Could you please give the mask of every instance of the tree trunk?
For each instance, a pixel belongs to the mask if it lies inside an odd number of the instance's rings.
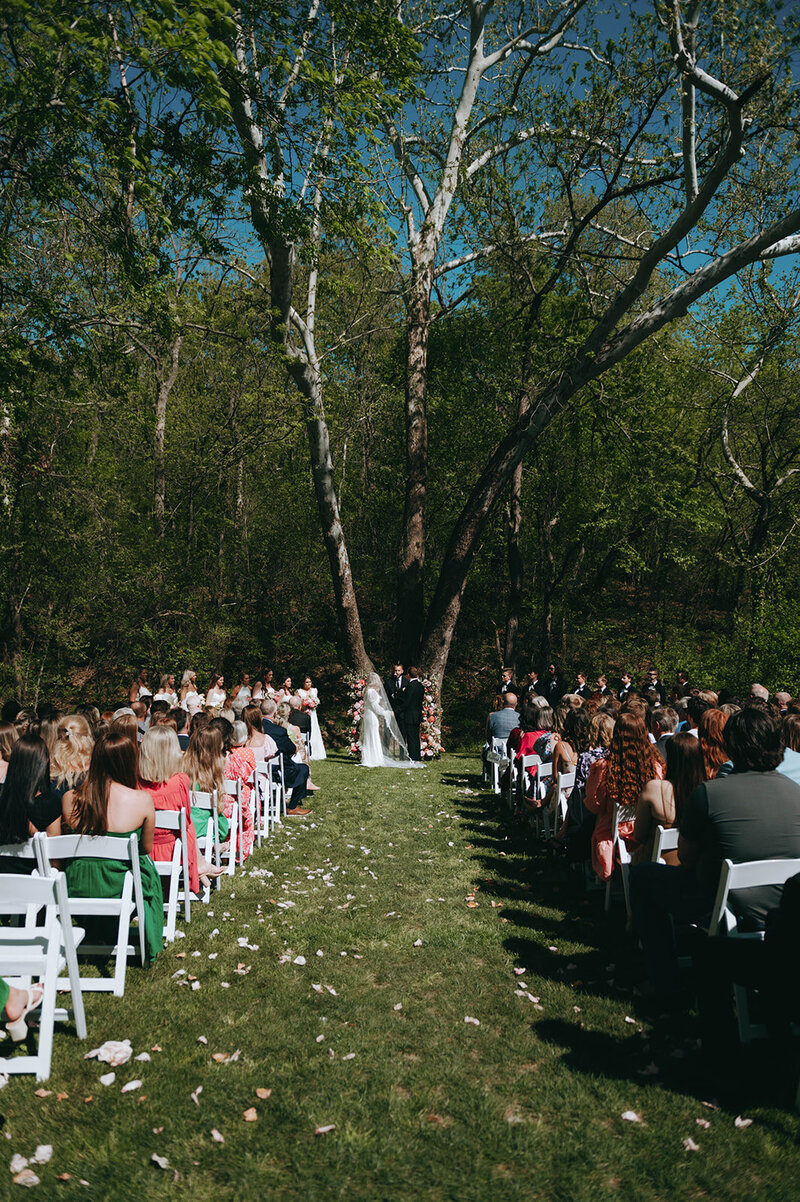
[[[166,477],[165,458],[165,443],[167,406],[170,394],[177,378],[183,335],[179,334],[174,338],[169,350],[169,363],[166,371],[157,370],[156,419],[154,445],[154,520],[158,537],[163,539],[164,533]]]
[[[523,590],[523,562],[520,548],[522,473],[521,462],[514,471],[507,513],[507,552],[509,579],[509,594],[505,635],[504,664],[516,672],[518,642]]]
[[[401,551],[398,572],[396,650],[399,661],[405,664],[415,663],[419,657],[424,618],[424,576],[428,471],[427,392],[427,363],[430,320],[430,298],[432,283],[430,265],[414,271],[406,321],[406,376],[405,399],[406,449],[406,489]]]

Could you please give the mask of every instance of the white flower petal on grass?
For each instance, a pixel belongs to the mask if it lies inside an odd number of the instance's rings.
[[[323,957],[324,953],[322,949],[317,949],[316,953],[315,953],[317,957]]]
[[[335,1130],[335,1124],[329,1124],[329,1125],[317,1127],[315,1130],[314,1134],[318,1136],[327,1134]]]
[[[132,1050],[130,1040],[120,1041],[107,1041],[97,1048],[84,1055],[84,1059],[96,1058],[100,1061],[116,1067],[125,1063],[131,1058]]]
[[[352,1052],[343,1056],[341,1060],[348,1061],[353,1059],[356,1057],[356,1053]]]
[[[709,1121],[705,1119],[701,1118],[695,1118],[696,1125],[703,1129],[709,1129],[711,1125]]]
[[[121,1093],[128,1093],[139,1089],[142,1085],[142,1080],[135,1079],[125,1084],[121,1089]]]
[[[464,1023],[472,1025],[477,1026],[481,1025],[478,1019],[474,1017],[468,1016],[464,1016]]]
[[[743,1129],[748,1127],[752,1124],[753,1120],[748,1118],[744,1118],[740,1115],[735,1118],[734,1122],[734,1126],[738,1129]]]
[[[631,1110],[628,1110],[622,1113],[621,1118],[625,1121],[638,1123],[642,1122],[641,1115]]]
[[[100,1076],[99,1080],[101,1085],[108,1087],[113,1084],[116,1078],[116,1073],[113,1071]]]
[[[422,939],[417,939],[413,944],[414,947],[420,947],[424,944],[423,943]]]
[[[625,1023],[631,1025],[636,1025],[637,1020],[631,1017],[632,1016],[625,1015],[624,1020]]]
[[[13,1177],[13,1183],[21,1186],[32,1187],[39,1185],[40,1181],[39,1177],[29,1168],[23,1168],[17,1175]]]
[[[151,1158],[151,1162],[164,1171],[169,1168],[169,1162],[166,1157],[162,1157],[153,1152]]]
[[[338,996],[337,991],[331,985],[326,985],[325,988],[330,995],[334,996]]]
[[[404,1008],[403,1007],[402,1003],[398,1003],[394,1005],[393,1009],[396,1011],[400,1011]]]
[[[320,1035],[316,1037],[315,1042],[317,1043],[321,1043],[324,1039],[324,1035],[320,1034]]]
[[[203,1045],[207,1045],[208,1041],[207,1039],[208,1038],[203,1035],[197,1037],[197,1042],[203,1044]]]
[[[150,1062],[151,1058],[150,1053],[144,1052],[133,1058],[138,1062]]]
[[[211,1135],[213,1141],[221,1144],[225,1142],[224,1137],[216,1128],[212,1128]]]
[[[518,976],[524,975],[526,973],[527,969],[523,967],[514,967],[513,970],[514,974]]]
[[[199,1096],[203,1090],[203,1086],[199,1085],[190,1095],[191,1099],[198,1108],[200,1104],[199,1100]]]
[[[694,1140],[690,1138],[683,1139],[683,1145],[684,1149],[688,1152],[693,1152],[700,1150],[698,1143],[697,1145]]]
[[[18,1153],[15,1153],[12,1158],[9,1167],[12,1174],[18,1173],[23,1169],[27,1167],[29,1163],[28,1159],[22,1156]]]
[[[193,981],[191,984],[191,988],[194,992],[201,988],[201,983],[198,981]]]
[[[306,960],[304,956],[300,955],[294,958],[293,963],[298,966],[305,966]],[[240,940],[240,945],[243,946],[247,943]]]
[[[318,983],[312,983],[312,989],[316,992],[323,992],[323,986]]]

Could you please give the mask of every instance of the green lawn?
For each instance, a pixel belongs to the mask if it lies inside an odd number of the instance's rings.
[[[502,816],[480,785],[477,760],[453,755],[421,771],[362,770],[339,758],[314,768],[320,785],[311,820],[288,822],[204,911],[198,905],[187,933],[146,972],[130,971],[125,999],[87,996],[88,1045],[57,1027],[50,1097],[37,1098],[34,1078],[13,1078],[0,1096],[7,1155],[31,1156],[37,1144],[53,1144],[52,1161],[37,1170],[40,1196],[99,1198],[493,1199],[686,1198],[796,1200],[800,1191],[799,1118],[780,1104],[790,1078],[768,1072],[760,1055],[730,1069],[736,1085],[704,1078],[690,1015],[655,1033],[638,1016],[630,986],[638,959],[624,934],[620,904],[607,918],[600,893],[588,893]],[[126,1039],[152,1059],[123,1065],[109,1088],[98,1081],[108,1068],[82,1055],[108,1039]],[[2,1196],[19,1194],[6,1167],[0,1169]],[[239,1052],[238,1059],[219,1064],[213,1054]],[[120,1087],[135,1078],[142,1087],[123,1095]],[[754,1122],[744,1130],[733,1125],[740,1113]],[[154,1153],[168,1161],[165,1170],[150,1162]]]

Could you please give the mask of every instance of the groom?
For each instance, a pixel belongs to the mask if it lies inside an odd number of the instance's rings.
[[[410,758],[415,761],[421,761],[420,729],[423,715],[424,690],[417,667],[410,667],[408,684],[406,685],[402,718],[402,729]]]

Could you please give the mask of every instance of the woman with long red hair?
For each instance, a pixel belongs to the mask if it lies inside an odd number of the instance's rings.
[[[732,764],[724,742],[723,731],[730,715],[717,708],[712,708],[705,711],[700,717],[698,723],[698,736],[704,762],[706,780],[728,775],[732,770]]]
[[[628,839],[632,836],[636,805],[640,794],[650,780],[664,778],[664,764],[649,740],[645,723],[636,712],[622,712],[618,715],[607,759],[597,760],[591,767],[588,778],[584,803],[587,809],[597,816],[592,840],[592,865],[600,880],[608,880],[613,872],[613,845],[611,837],[613,811],[615,803],[621,807],[618,829],[621,838]]]

